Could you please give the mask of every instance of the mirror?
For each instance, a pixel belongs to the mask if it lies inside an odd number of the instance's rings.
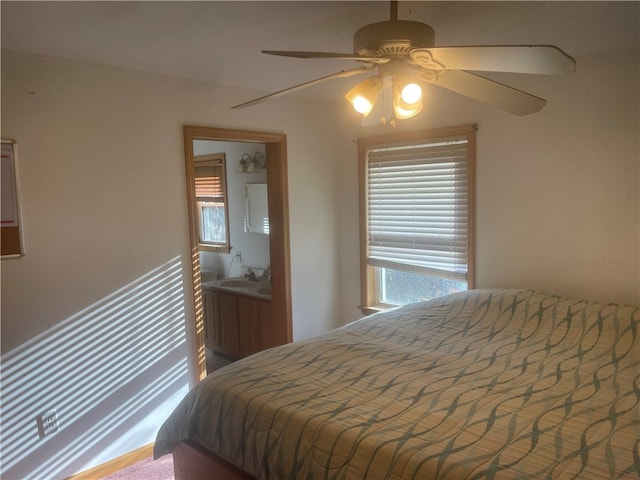
[[[268,208],[267,187],[267,183],[246,183],[244,187],[245,203],[245,223],[244,221],[245,232],[263,234],[269,234],[269,221]]]

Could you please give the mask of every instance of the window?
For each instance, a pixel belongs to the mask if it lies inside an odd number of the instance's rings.
[[[219,154],[196,156],[194,163],[194,172],[196,207],[198,222],[199,244],[202,249],[221,252],[229,252],[228,224],[226,182],[226,169],[224,152]]]
[[[405,133],[358,139],[360,185],[361,263],[362,304],[365,312],[437,297],[457,291],[473,288],[475,125],[410,133]]]

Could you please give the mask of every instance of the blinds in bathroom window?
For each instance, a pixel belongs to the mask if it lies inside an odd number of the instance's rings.
[[[224,190],[222,169],[222,165],[197,165],[195,168],[195,189],[196,197],[219,197],[224,195]]]

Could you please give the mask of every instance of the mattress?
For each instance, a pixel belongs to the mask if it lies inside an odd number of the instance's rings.
[[[314,338],[260,352],[213,373],[191,390],[161,427],[155,445],[155,457],[168,453],[178,441],[191,440],[259,479],[438,479],[640,478],[640,350],[638,344],[639,308],[572,300],[528,290],[474,290],[381,312]]]

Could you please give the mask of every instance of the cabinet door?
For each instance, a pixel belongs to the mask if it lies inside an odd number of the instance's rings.
[[[222,347],[221,338],[219,303],[218,293],[214,290],[202,289],[203,297],[204,322],[205,336],[205,343],[207,347],[216,350]]]
[[[260,340],[260,349],[262,350],[276,346],[282,343],[279,339],[278,332],[275,330],[271,320],[271,301],[258,300],[258,324]]]
[[[237,358],[240,354],[239,350],[238,319],[238,303],[236,295],[219,292],[220,322],[220,336],[222,349],[229,355]]]
[[[258,300],[248,297],[242,296],[238,298],[238,330],[240,349],[240,355],[244,357],[252,354],[260,350],[260,342],[258,326]]]

